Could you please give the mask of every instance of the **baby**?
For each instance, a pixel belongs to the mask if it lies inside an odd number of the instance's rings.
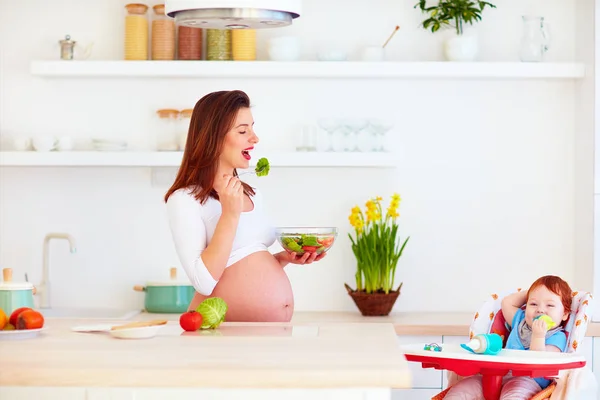
[[[547,351],[562,352],[566,349],[567,339],[563,329],[571,310],[572,291],[567,282],[556,276],[549,275],[537,279],[531,286],[527,292],[521,291],[505,297],[502,301],[501,307],[505,319],[511,330],[504,348],[520,350]],[[552,381],[542,378],[514,377],[509,374],[504,377],[500,400],[521,399],[528,399],[549,385]],[[447,393],[443,400],[483,400],[481,375],[475,375],[464,379],[455,384]],[[548,326],[547,317],[554,323]],[[546,318],[535,319],[544,314]],[[525,304],[525,311],[521,308]]]

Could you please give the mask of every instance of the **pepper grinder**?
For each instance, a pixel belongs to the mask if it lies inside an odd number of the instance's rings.
[[[74,49],[76,42],[71,40],[71,39],[70,35],[66,35],[64,39],[59,41],[61,48],[60,58],[63,60],[73,60],[74,54]]]

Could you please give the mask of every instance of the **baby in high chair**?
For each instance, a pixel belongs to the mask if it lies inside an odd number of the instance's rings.
[[[537,279],[531,286],[528,291],[520,291],[505,297],[501,305],[503,315],[511,330],[506,343],[505,349],[563,352],[566,348],[567,340],[564,330],[564,326],[571,311],[572,291],[568,283],[559,277],[549,275]],[[499,400],[521,400],[528,399],[548,386],[552,381],[543,378],[515,377],[508,374],[503,379],[503,386]],[[463,379],[454,385],[447,393],[443,400],[483,400],[481,375],[476,375]],[[543,315],[548,316],[543,318],[536,318]],[[520,307],[526,306],[525,311]]]

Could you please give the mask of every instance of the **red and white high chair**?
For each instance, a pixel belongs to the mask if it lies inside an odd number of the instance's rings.
[[[567,337],[567,348],[563,351],[569,353],[576,352],[580,352],[589,322],[593,313],[592,308],[593,296],[588,292],[579,292],[575,291],[573,294],[571,312],[565,324],[565,333]],[[470,327],[469,334],[470,338],[478,334],[495,333],[499,335],[503,338],[503,348],[510,332],[501,309],[501,302],[504,297],[515,292],[521,291],[520,288],[515,291],[511,291],[501,294],[492,294],[490,299],[486,301],[475,315]],[[460,377],[454,372],[448,371],[448,387],[438,394],[433,397],[432,400],[440,400],[444,398],[450,387],[464,377]],[[549,399],[556,387],[556,379],[549,386],[533,396],[530,400],[544,400]]]

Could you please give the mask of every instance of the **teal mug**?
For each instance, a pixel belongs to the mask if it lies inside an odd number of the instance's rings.
[[[0,283],[0,307],[8,317],[15,310],[22,307],[34,308],[34,300],[35,288],[31,283],[27,282],[16,283],[12,281],[12,268],[3,268],[3,282]]]

